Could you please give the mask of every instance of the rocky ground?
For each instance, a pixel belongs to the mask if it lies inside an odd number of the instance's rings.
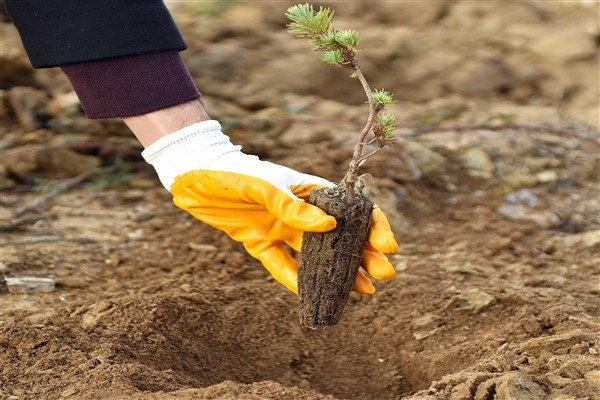
[[[13,399],[348,399],[600,399],[600,215],[598,25],[598,2],[493,1],[399,2],[323,2],[336,10],[335,27],[359,29],[362,39],[359,60],[373,87],[390,89],[398,100],[390,109],[399,119],[398,143],[367,162],[368,189],[389,218],[401,247],[391,258],[398,274],[391,280],[377,283],[378,292],[372,296],[352,295],[340,326],[320,331],[305,330],[298,324],[298,299],[274,281],[257,261],[247,255],[242,246],[177,209],[139,155],[141,148],[120,121],[88,121],[82,114],[76,97],[58,69],[32,71],[13,27],[5,16],[0,29],[2,74],[0,123],[1,175],[0,336],[0,398]],[[266,159],[333,180],[340,180],[349,160],[353,140],[366,118],[363,92],[347,73],[321,65],[309,44],[286,33],[284,12],[293,2],[169,2],[190,48],[183,55],[203,94],[206,106],[236,143]],[[6,284],[19,277],[49,278],[55,287],[21,294]]]

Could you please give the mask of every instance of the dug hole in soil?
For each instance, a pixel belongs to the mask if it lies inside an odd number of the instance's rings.
[[[2,228],[0,273],[5,277],[52,278],[57,286],[50,292],[17,293],[0,284],[0,398],[5,399],[362,399],[600,399],[599,283],[600,269],[598,118],[598,2],[363,2],[332,2],[337,27],[361,31],[360,66],[374,88],[385,87],[399,100],[389,108],[400,120],[398,144],[381,152],[365,165],[368,192],[388,217],[401,247],[389,257],[398,272],[391,280],[375,282],[378,292],[369,297],[352,293],[339,325],[322,330],[305,329],[298,323],[299,298],[278,284],[238,243],[180,211],[139,156],[141,148],[119,121],[87,121],[66,79],[55,69],[32,71],[13,26],[4,16],[1,26],[2,100],[0,139],[2,154],[0,207]],[[345,72],[322,65],[307,43],[286,34],[284,11],[295,2],[237,2],[168,3],[190,47],[183,55],[204,96],[205,105],[235,142],[262,158],[335,181],[342,178],[367,112],[360,88]]]

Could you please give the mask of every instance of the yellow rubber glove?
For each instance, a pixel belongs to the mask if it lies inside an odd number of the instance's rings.
[[[239,146],[232,145],[228,137],[222,134],[220,126],[217,121],[206,121],[183,129],[160,139],[142,152],[147,161],[154,166],[164,186],[170,190],[177,206],[189,212],[199,220],[227,233],[232,239],[242,243],[249,254],[258,259],[276,280],[293,292],[297,293],[297,263],[285,248],[284,243],[300,252],[303,231],[323,232],[333,229],[336,224],[335,218],[326,214],[320,209],[305,202],[312,188],[334,185],[322,178],[300,173],[289,168],[260,160],[256,157],[242,153]],[[394,253],[398,247],[388,221],[380,209],[376,208],[373,213],[372,223],[362,262],[363,269],[375,279],[387,279],[394,275],[394,269],[383,253]],[[368,294],[374,293],[375,289],[370,279],[361,270],[353,288],[358,292]]]

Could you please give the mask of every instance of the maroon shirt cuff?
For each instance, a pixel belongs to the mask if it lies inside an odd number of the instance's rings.
[[[160,52],[144,54],[62,65],[60,67],[69,79],[81,102],[82,108],[89,119],[118,118],[140,115],[200,98],[200,94],[177,50]]]

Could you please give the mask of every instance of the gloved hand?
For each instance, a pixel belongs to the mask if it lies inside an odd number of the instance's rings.
[[[336,220],[317,207],[305,202],[312,188],[334,185],[327,180],[298,172],[283,166],[259,160],[258,157],[241,153],[241,146],[234,146],[221,131],[218,121],[205,121],[187,127],[161,138],[146,148],[142,154],[148,163],[154,166],[163,185],[173,194],[175,204],[190,213],[199,220],[227,233],[231,238],[242,243],[251,256],[259,260],[275,279],[293,292],[297,294],[297,263],[285,248],[285,244],[300,252],[303,231],[324,232],[335,228]],[[394,269],[383,253],[392,253],[398,249],[388,221],[379,208],[374,208],[371,226],[361,265],[371,277],[381,280],[390,278],[394,273]],[[358,276],[353,289],[358,292],[368,294],[374,293],[375,289],[370,279],[361,271]]]

